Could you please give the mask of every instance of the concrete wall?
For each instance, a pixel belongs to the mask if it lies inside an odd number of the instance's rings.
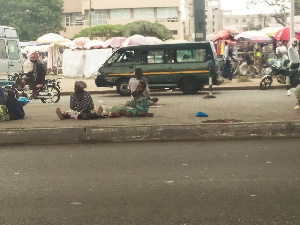
[[[64,0],[64,13],[81,12],[82,10],[82,0]]]

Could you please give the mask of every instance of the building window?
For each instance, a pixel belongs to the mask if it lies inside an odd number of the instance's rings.
[[[91,23],[92,25],[107,24],[107,11],[105,10],[95,10],[95,12],[91,14]]]
[[[155,17],[154,14],[154,8],[136,8],[138,9],[133,9],[133,17],[136,19],[153,18]]]
[[[110,12],[110,19],[130,19],[131,17],[131,13],[130,9],[111,9]]]
[[[173,35],[177,35],[178,34],[178,30],[171,30],[171,31]]]
[[[157,8],[157,19],[161,22],[177,22],[178,20],[178,11],[176,7],[171,7],[167,8]]]
[[[66,26],[70,26],[71,24],[70,18],[70,14],[66,14],[64,20],[64,25]]]

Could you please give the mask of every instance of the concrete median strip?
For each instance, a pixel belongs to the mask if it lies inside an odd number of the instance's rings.
[[[293,122],[286,122],[244,123],[225,123],[213,124],[189,125],[166,125],[144,126],[133,126],[129,127],[125,126],[97,127],[73,128],[47,128],[25,129],[4,129],[0,130],[0,144],[54,144],[63,143],[86,142],[130,142],[153,141],[188,141],[215,140],[238,139],[276,138],[300,137],[300,121],[295,121]]]

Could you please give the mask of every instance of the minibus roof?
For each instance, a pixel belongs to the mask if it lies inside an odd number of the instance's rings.
[[[200,45],[206,46],[210,46],[210,41],[201,41],[203,42],[199,42],[181,43],[177,43],[171,44],[173,43],[168,44],[164,44],[146,45],[140,45],[124,47],[117,50],[119,51],[131,51],[140,49],[144,50],[165,49],[173,49],[190,48],[194,48],[197,46],[202,46]]]

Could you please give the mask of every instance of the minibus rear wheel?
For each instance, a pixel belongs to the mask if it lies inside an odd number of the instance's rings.
[[[129,96],[130,94],[130,90],[128,90],[128,86],[129,80],[124,78],[121,79],[120,79],[116,82],[117,92],[122,96]]]
[[[184,95],[185,94],[196,94],[198,92],[199,88],[197,84],[196,79],[193,77],[184,77],[180,82],[180,88]]]

